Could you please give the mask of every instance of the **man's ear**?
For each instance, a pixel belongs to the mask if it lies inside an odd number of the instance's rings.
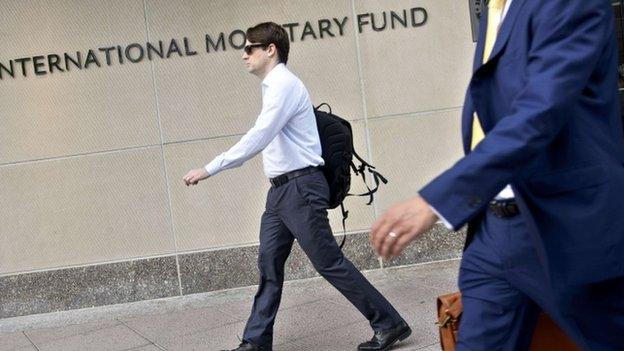
[[[270,56],[277,56],[277,49],[275,45],[276,44],[270,43],[267,48],[269,57]]]

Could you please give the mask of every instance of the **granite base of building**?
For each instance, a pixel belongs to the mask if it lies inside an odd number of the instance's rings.
[[[177,255],[179,263],[179,277],[175,255],[170,256],[77,268],[72,268],[0,277],[0,318],[4,318],[152,299],[220,290],[258,284],[257,255],[258,245]],[[440,224],[418,239],[407,248],[401,257],[387,261],[380,261],[369,246],[369,233],[348,234],[343,250],[346,256],[361,270],[368,270],[456,258],[460,257],[465,237],[465,232],[451,232]],[[292,280],[314,277],[318,275],[296,242],[286,266],[286,280]]]

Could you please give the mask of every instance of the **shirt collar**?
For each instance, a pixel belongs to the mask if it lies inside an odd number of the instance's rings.
[[[279,77],[281,73],[288,69],[286,67],[283,63],[278,63],[265,77],[262,82],[262,85],[268,86],[273,82]]]

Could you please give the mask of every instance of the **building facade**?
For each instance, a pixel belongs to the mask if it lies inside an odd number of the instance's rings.
[[[390,179],[370,207],[360,198],[349,198],[345,254],[362,270],[460,257],[464,234],[449,232],[440,224],[411,246],[401,258],[384,262],[377,259],[368,244],[368,231],[374,219],[394,202],[413,196],[418,189],[461,157],[460,111],[470,74],[474,45],[472,22],[477,21],[478,2],[450,0],[269,0],[55,0],[5,0],[0,3],[0,245],[0,318],[196,293],[257,284],[256,262],[259,224],[269,184],[262,171],[260,156],[240,168],[219,174],[195,187],[185,187],[181,178],[189,169],[203,166],[234,143],[252,126],[261,106],[260,80],[245,71],[241,57],[245,28],[262,21],[282,23],[292,39],[288,67],[304,81],[315,104],[328,103],[336,113],[352,122],[356,150]],[[287,279],[306,278],[316,274],[299,248],[295,247],[288,263]],[[336,236],[342,235],[340,210],[329,213]],[[364,190],[363,184],[354,178],[353,191]]]

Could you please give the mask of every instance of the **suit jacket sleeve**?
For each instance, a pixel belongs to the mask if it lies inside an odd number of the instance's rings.
[[[512,101],[509,115],[500,118],[481,143],[470,153],[419,191],[422,197],[457,229],[485,208],[488,202],[507,184],[511,184],[522,168],[554,139],[573,114],[566,112],[568,103],[581,95],[609,38],[607,21],[613,19],[607,11],[612,11],[607,1],[585,0],[548,0],[534,6],[532,10],[530,39],[526,83]]]

